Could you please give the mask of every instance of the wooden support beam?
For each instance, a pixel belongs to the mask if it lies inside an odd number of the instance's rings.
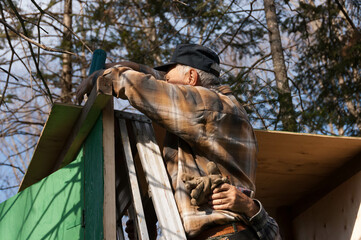
[[[104,164],[103,168],[104,174],[104,191],[103,214],[103,219],[104,239],[109,240],[116,239],[116,230],[117,226],[116,221],[116,196],[115,189],[116,191],[115,180],[115,145],[114,118],[114,114],[113,99],[111,99],[105,107],[102,112],[103,132],[103,150]]]
[[[83,109],[81,114],[76,123],[72,128],[72,132],[68,138],[66,143],[55,164],[53,168],[53,172],[62,167],[66,165],[72,161],[78,152],[83,142],[94,125],[102,110],[113,96],[112,95],[112,81],[108,79],[102,78],[98,78],[96,86],[92,90],[90,95]]]

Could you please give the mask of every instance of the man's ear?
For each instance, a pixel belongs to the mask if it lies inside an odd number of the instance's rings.
[[[200,86],[200,82],[198,73],[197,73],[196,69],[192,68],[189,71],[189,78],[188,76],[189,85],[194,86]]]

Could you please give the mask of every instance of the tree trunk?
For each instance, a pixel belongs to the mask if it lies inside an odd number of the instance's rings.
[[[278,92],[278,99],[280,107],[279,116],[282,122],[284,130],[294,132],[298,130],[293,103],[287,77],[287,72],[285,64],[282,45],[281,41],[280,32],[278,26],[275,5],[274,0],[264,0],[264,4],[265,12],[269,35],[269,41],[270,43],[273,62],[276,81],[277,88]]]
[[[66,103],[71,103],[72,101],[72,62],[71,55],[67,54],[63,54],[62,56],[63,64],[62,70],[61,89],[62,87],[61,96],[61,102]],[[71,28],[72,24],[72,0],[65,0],[64,3],[64,13],[63,22],[66,27]],[[71,51],[71,42],[72,36],[70,31],[65,27],[64,27],[62,47],[65,49],[63,50]]]

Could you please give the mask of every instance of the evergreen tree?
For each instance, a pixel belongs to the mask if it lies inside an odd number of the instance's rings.
[[[331,1],[327,1],[326,4],[315,5],[311,4],[301,3],[297,10],[297,14],[287,19],[284,26],[290,33],[295,34],[297,43],[299,56],[296,66],[294,70],[297,74],[294,81],[303,96],[299,106],[302,110],[301,115],[301,123],[303,130],[309,132],[320,132],[329,134],[356,136],[361,136],[361,108],[360,103],[361,91],[360,93],[361,83],[360,79],[361,73],[360,67],[361,45],[361,41],[359,28],[353,28],[348,20],[346,20],[338,5]],[[360,11],[359,6],[354,13],[359,24],[359,19],[357,13]],[[311,23],[315,23],[312,28]]]

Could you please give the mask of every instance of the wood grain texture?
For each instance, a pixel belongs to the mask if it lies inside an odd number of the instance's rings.
[[[361,172],[360,172],[336,188],[311,207],[296,218],[293,222],[295,236],[295,240],[307,239],[328,240],[337,240],[344,239],[357,240],[361,239]]]
[[[116,196],[115,192],[116,188],[115,183],[115,143],[114,120],[114,116],[113,103],[112,98],[104,108],[102,112],[103,134],[103,152],[104,164],[103,168],[104,174],[104,190],[103,217],[104,239],[109,240],[116,239]]]
[[[317,185],[321,183],[342,166],[352,159],[361,152],[361,138],[351,137],[336,137],[308,134],[292,133],[288,132],[266,131],[255,131],[259,146],[257,174],[256,177],[256,198],[260,199],[263,204],[266,208],[275,208],[294,204],[297,200],[312,193]]]
[[[154,206],[162,233],[165,239],[186,239],[185,233],[175,201],[173,193],[158,145],[156,143],[152,126],[150,123],[134,121],[133,124],[135,131],[135,135],[137,139],[137,147],[144,171],[145,171],[151,194]]]
[[[99,117],[87,138],[84,145],[84,186],[85,190],[84,194],[85,202],[84,215],[85,237],[86,240],[94,240],[103,239],[104,234],[103,227],[103,218],[104,212],[103,208],[104,200],[104,184],[103,180],[104,176],[103,165],[104,161],[103,156],[103,144],[102,146],[103,138],[102,117]]]
[[[132,192],[132,196],[134,211],[133,211],[135,219],[136,227],[138,234],[138,238],[144,240],[149,239],[149,236],[146,223],[145,214],[143,208],[142,199],[139,187],[135,165],[133,159],[128,133],[126,125],[126,121],[123,119],[119,119],[120,132],[122,140],[125,158],[128,171],[129,180],[130,186]]]

